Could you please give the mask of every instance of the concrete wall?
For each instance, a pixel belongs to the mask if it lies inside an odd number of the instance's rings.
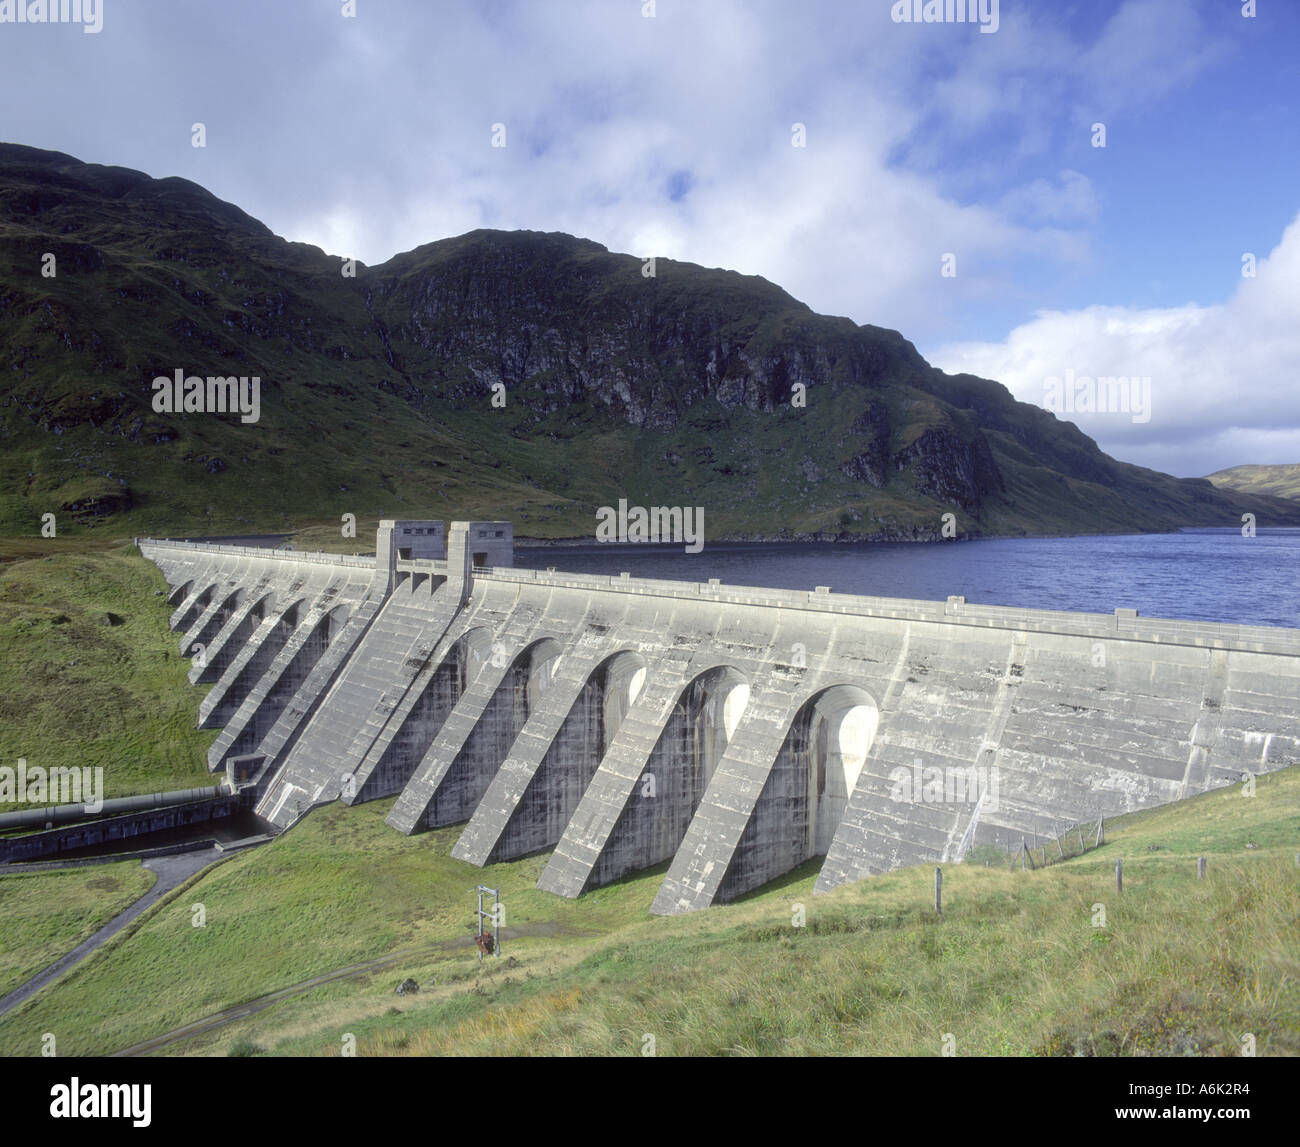
[[[453,523],[453,529],[464,526],[467,535],[472,564],[475,568],[511,568],[513,564],[513,524],[507,521],[483,522],[473,522]]]
[[[0,863],[18,863],[57,855],[80,848],[116,841],[125,841],[156,831],[204,823],[229,817],[248,808],[248,800],[242,793],[81,822],[66,826],[0,840]]]
[[[379,546],[385,549],[391,547],[398,559],[403,561],[446,560],[448,556],[449,536],[445,522],[430,520],[386,520],[379,522]],[[466,537],[472,564],[480,568],[509,568],[513,566],[513,524],[507,521],[452,522],[452,531],[461,533]]]
[[[431,559],[444,560],[447,555],[447,542],[444,521],[384,520],[380,525],[391,527],[393,531],[393,543],[397,548],[399,557],[406,559],[426,560]]]
[[[820,855],[819,891],[912,862],[959,859],[976,843],[1013,846],[1076,822],[1156,804],[1300,762],[1300,631],[1147,619],[1125,610],[1105,615],[968,606],[960,597],[937,602],[515,570],[502,550],[486,549],[492,569],[475,568],[474,548],[511,540],[476,536],[496,523],[451,523],[446,561],[397,558],[395,522],[382,528],[374,561],[144,542],[176,591],[172,622],[189,636],[211,630],[225,668],[200,712],[212,723],[228,718],[240,731],[214,747],[214,765],[239,752],[265,756],[258,814],[286,827],[316,803],[399,795],[388,821],[399,832],[465,822],[452,854],[479,865],[544,849],[552,850],[538,887],[566,896],[671,860],[653,910],[673,914],[732,898]],[[321,638],[326,608],[339,610]],[[254,627],[254,599],[268,603]]]

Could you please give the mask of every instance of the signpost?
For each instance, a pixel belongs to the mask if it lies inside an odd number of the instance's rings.
[[[475,938],[479,949],[479,959],[481,963],[484,953],[500,957],[499,932],[501,913],[499,889],[480,885],[477,889],[478,898],[477,917],[478,932]],[[490,893],[492,897],[492,905],[490,911],[484,908],[484,893]],[[488,919],[492,923],[492,934],[486,932],[485,923]]]

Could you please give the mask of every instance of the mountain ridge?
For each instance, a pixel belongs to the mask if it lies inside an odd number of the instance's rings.
[[[900,332],[817,313],[765,278],[658,258],[649,277],[643,260],[558,232],[479,230],[422,245],[376,265],[354,264],[283,237],[196,184],[0,143],[0,490],[0,532],[32,532],[44,511],[83,529],[233,533],[375,516],[513,518],[521,535],[590,537],[596,507],[617,503],[706,505],[710,540],[938,538],[947,513],[962,536],[1164,530],[1186,525],[1233,525],[1251,511],[1265,524],[1300,524],[1300,505],[1158,473],[1112,459],[1074,425],[1013,397],[1000,383],[932,368]],[[253,427],[217,415],[159,416],[150,405],[152,378],[177,371],[261,378],[263,418]],[[52,253],[58,272],[43,278],[42,261]]]

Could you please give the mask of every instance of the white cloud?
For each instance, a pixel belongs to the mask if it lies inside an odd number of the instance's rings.
[[[404,112],[390,121],[377,116],[305,199],[287,201],[277,188],[277,211],[261,213],[273,230],[375,264],[398,251],[478,227],[567,231],[605,244],[614,251],[669,257],[762,275],[819,311],[902,330],[919,340],[944,330],[983,299],[1018,289],[1019,268],[1029,262],[1069,269],[1087,262],[1090,240],[1077,226],[1090,224],[1095,211],[1091,186],[1082,174],[1061,170],[1052,180],[1033,180],[1000,203],[978,196],[963,202],[945,184],[958,157],[945,141],[955,106],[984,118],[1006,99],[1007,69],[1034,54],[1034,40],[1051,41],[1050,58],[1062,58],[1060,36],[1045,25],[1003,28],[974,42],[989,58],[973,72],[957,61],[972,58],[964,39],[891,24],[885,11],[846,7],[837,19],[811,19],[780,4],[661,5],[654,20],[601,4],[568,7],[560,17],[538,5],[507,6],[508,19],[461,19],[443,31],[438,65],[415,101],[408,81],[394,84],[390,100]],[[334,47],[322,77],[346,65],[360,89],[379,90],[404,72],[404,51],[352,52],[349,28]],[[905,140],[948,147],[945,173],[922,172],[899,163],[895,151]],[[670,173],[688,172],[691,188],[678,202],[665,193]],[[917,83],[919,59],[928,73],[961,77],[958,85]],[[508,147],[491,150],[487,140],[491,123],[506,122]],[[957,255],[958,278],[944,280],[938,273],[942,254]],[[791,147],[791,124],[806,126],[807,148]],[[502,44],[527,45],[527,50],[507,56]],[[995,56],[980,41],[998,40]]]
[[[1060,172],[1056,183],[1041,178],[1012,189],[998,203],[999,210],[1008,217],[1019,219],[1022,223],[1094,221],[1098,214],[1098,201],[1091,180],[1077,171],[1066,169]]]
[[[1258,264],[1255,278],[1243,278],[1226,304],[1155,309],[1095,305],[1071,312],[1044,312],[1012,330],[1004,341],[948,345],[929,354],[931,362],[950,373],[964,372],[1000,380],[1021,400],[1048,407],[1048,380],[1073,372],[1075,378],[1150,377],[1151,417],[1145,423],[1122,411],[1064,414],[1114,456],[1182,476],[1200,476],[1235,464],[1300,462],[1300,302],[1300,214],[1285,230],[1277,247]]]
[[[1248,51],[1255,21],[1211,21],[1217,0],[1121,0],[1096,13],[1005,3],[995,36],[968,26],[894,25],[887,4],[844,0],[807,7],[776,0],[661,0],[651,20],[634,0],[361,4],[354,20],[315,0],[228,0],[158,15],[126,5],[110,38],[0,37],[0,88],[14,139],[104,162],[193,179],[262,220],[277,233],[374,264],[422,244],[482,227],[567,231],[638,256],[657,255],[762,275],[819,311],[898,329],[921,348],[971,332],[1000,332],[1045,302],[1073,306],[1103,294],[1101,258],[1128,240],[1130,198],[1147,195],[1143,179],[1122,177],[1136,161],[1124,148],[1155,103],[1175,93],[1204,109],[1208,92],[1194,85],[1230,50]],[[1106,308],[1042,313],[999,344],[950,348],[946,361],[1042,394],[1042,378],[1065,371],[1150,375],[1152,421],[1095,427],[1116,453],[1192,474],[1239,461],[1247,439],[1276,456],[1291,440],[1263,434],[1272,416],[1300,425],[1289,395],[1269,393],[1297,376],[1290,322],[1297,300],[1279,280],[1282,249],[1222,307]],[[157,61],[180,60],[189,76],[221,76],[219,88],[189,85],[176,101],[157,99]],[[1098,117],[1112,124],[1113,150],[1100,154],[1087,147],[1087,126]],[[209,120],[209,148],[190,148],[189,123]],[[492,123],[507,123],[509,147],[489,147]],[[792,123],[806,124],[808,147],[790,147]],[[940,258],[956,254],[958,278],[940,277]],[[68,73],[68,84],[43,84],[51,66]],[[1228,100],[1225,115],[1249,106]]]
[[[1108,116],[1130,110],[1180,87],[1224,55],[1226,49],[1206,27],[1199,10],[1185,0],[1128,0],[1114,14],[1096,40],[1076,60],[1075,67],[1080,78],[1088,83],[1092,109]]]

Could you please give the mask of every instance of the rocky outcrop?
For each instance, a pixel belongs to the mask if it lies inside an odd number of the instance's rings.
[[[914,442],[894,456],[893,465],[900,471],[912,466],[916,489],[934,498],[953,501],[967,511],[976,511],[987,497],[1004,489],[1005,482],[983,433],[976,432],[966,441],[950,429],[931,429],[919,436]]]
[[[882,488],[888,480],[891,431],[888,411],[882,402],[873,400],[865,411],[856,418],[851,428],[854,441],[862,447],[854,456],[842,463],[840,469],[846,476]]]

